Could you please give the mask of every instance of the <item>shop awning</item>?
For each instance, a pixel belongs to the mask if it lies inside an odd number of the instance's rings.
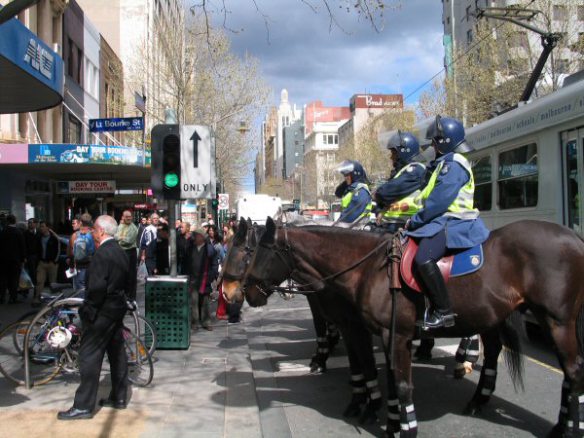
[[[16,113],[36,111],[53,107],[61,103],[63,99],[63,59],[45,43],[15,18],[0,25],[0,113]]]

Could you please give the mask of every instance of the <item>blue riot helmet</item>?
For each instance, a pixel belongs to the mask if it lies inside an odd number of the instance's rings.
[[[351,175],[352,179],[352,182],[358,182],[367,183],[367,176],[365,171],[362,165],[358,161],[350,160],[345,160],[337,167],[337,171],[341,173],[344,176]]]
[[[396,150],[398,157],[398,161],[405,165],[413,160],[420,152],[420,146],[416,137],[412,133],[399,131],[391,137],[388,142],[387,147],[388,150]]]
[[[469,152],[473,150],[465,141],[465,131],[461,122],[456,119],[437,115],[435,120],[428,128],[426,134],[426,138],[432,140],[440,154],[445,154],[456,151],[462,153]]]

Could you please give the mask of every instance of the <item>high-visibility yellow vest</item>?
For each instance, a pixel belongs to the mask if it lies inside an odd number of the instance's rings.
[[[362,189],[366,190],[371,197],[371,193],[369,188],[366,184],[362,183],[358,183],[355,188],[348,192],[342,197],[341,201],[341,205],[342,211],[346,210],[350,204],[353,197],[353,194],[357,192]],[[370,201],[365,208],[358,218],[359,219],[370,214],[372,210],[372,202]]]
[[[421,192],[421,188],[417,190],[405,197],[391,204],[387,210],[383,214],[383,219],[388,221],[396,219],[406,219],[417,213],[422,207],[422,201],[420,196]],[[401,169],[394,177],[394,179],[399,177],[411,166],[420,166],[425,169],[425,166],[421,163],[411,163],[408,165]]]
[[[452,202],[444,216],[454,217],[461,219],[476,219],[479,215],[479,210],[474,208],[474,178],[470,164],[466,158],[462,154],[455,153],[453,159],[467,170],[470,176],[469,181],[460,189],[456,199]],[[445,162],[441,161],[433,173],[427,185],[422,191],[420,197],[423,206],[426,201],[435,187],[437,179],[443,167]]]

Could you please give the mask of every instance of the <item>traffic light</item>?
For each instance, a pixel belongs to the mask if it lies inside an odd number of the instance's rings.
[[[213,210],[217,210],[218,209],[219,201],[217,198],[213,198],[211,203],[212,205]]]
[[[180,132],[179,125],[175,124],[161,124],[154,127],[151,134],[152,160],[152,168],[151,183],[153,191],[156,196],[166,200],[181,200],[181,153]]]

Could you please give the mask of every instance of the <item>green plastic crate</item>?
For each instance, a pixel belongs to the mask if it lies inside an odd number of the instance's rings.
[[[186,349],[190,348],[191,324],[191,299],[188,288],[187,278],[182,276],[174,278],[167,276],[147,278],[145,288],[145,316],[152,321],[156,328],[158,349]]]

